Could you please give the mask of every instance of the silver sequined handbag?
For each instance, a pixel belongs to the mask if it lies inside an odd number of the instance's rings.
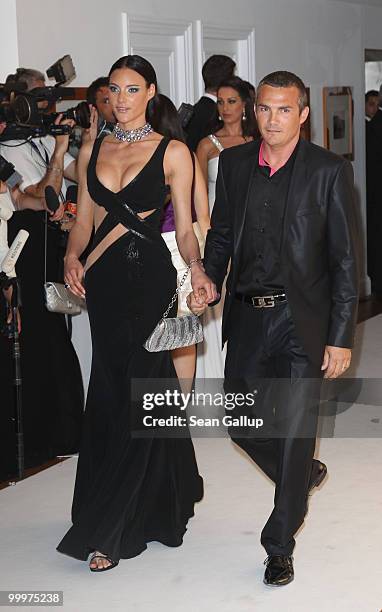
[[[44,292],[45,304],[48,311],[61,314],[76,315],[81,313],[81,309],[86,307],[84,300],[76,296],[67,289],[63,283],[47,281],[47,233],[48,217],[46,211],[45,216],[44,243]]]
[[[200,343],[204,338],[202,325],[200,319],[194,314],[185,315],[180,317],[167,317],[176,300],[179,292],[187,277],[190,270],[190,265],[187,269],[169,305],[162,318],[144,344],[144,348],[150,352],[156,352],[168,350],[172,350],[177,348],[190,346]]]
[[[63,284],[55,282],[48,282],[44,282],[45,303],[48,310],[55,313],[76,315],[81,313],[81,306],[84,306],[84,301],[74,295],[68,291]]]

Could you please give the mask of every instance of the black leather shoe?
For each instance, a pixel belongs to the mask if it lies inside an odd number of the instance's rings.
[[[308,488],[308,494],[306,498],[305,515],[307,514],[308,510],[308,506],[309,496],[312,492],[314,488],[319,486],[323,481],[327,475],[328,472],[327,467],[325,464],[318,460],[314,459],[313,462],[312,470]]]
[[[310,494],[314,488],[319,486],[323,481],[327,475],[328,470],[326,465],[320,461],[313,459],[313,465],[308,490]]]
[[[288,584],[294,579],[293,558],[292,556],[285,556],[271,555],[263,562],[267,566],[266,568],[263,582],[268,586],[283,586]]]

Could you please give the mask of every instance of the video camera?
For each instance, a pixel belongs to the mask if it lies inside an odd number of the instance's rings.
[[[74,66],[70,55],[67,55],[57,61],[46,71],[49,78],[53,78],[57,81],[55,86],[35,88],[26,92],[27,85],[23,80],[18,81],[9,76],[6,83],[0,86],[0,122],[4,122],[8,125],[0,137],[0,141],[25,139],[48,134],[55,135],[68,134],[71,130],[70,126],[54,124],[55,120],[59,113],[48,113],[46,109],[58,101],[65,99],[72,99],[75,93],[73,88],[62,86],[71,81],[76,75]],[[90,108],[87,102],[80,102],[77,106],[68,109],[62,113],[63,118],[73,119],[77,125],[83,128],[90,128]],[[45,108],[41,108],[41,102],[45,102]]]

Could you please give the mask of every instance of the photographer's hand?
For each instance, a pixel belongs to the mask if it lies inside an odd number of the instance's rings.
[[[60,202],[59,206],[55,212],[50,211],[48,207],[46,205],[45,208],[49,214],[49,220],[52,221],[61,221],[65,213],[64,204]]]
[[[7,302],[8,311],[7,322],[8,326],[12,321],[13,315],[11,304],[13,288],[9,286],[9,288],[3,291],[5,298]],[[21,319],[19,309],[17,309],[17,321],[18,333],[22,332],[21,331]]]
[[[57,154],[63,157],[67,151],[69,144],[69,133],[64,135],[55,136],[56,144],[53,158]],[[63,126],[67,125],[73,128],[76,122],[72,119],[62,119],[63,115],[61,112],[56,118],[54,124]]]
[[[61,191],[64,172],[64,157],[68,147],[69,139],[69,135],[55,136],[55,148],[52,156],[49,162],[45,176],[37,184],[31,185],[25,188],[25,193],[37,198],[45,198],[45,187],[50,184],[56,192],[57,194]],[[73,126],[75,122],[71,119],[62,120],[62,113],[56,117],[55,124],[58,125],[68,125]],[[62,218],[62,215],[57,218]]]
[[[92,142],[96,139],[98,131],[98,113],[96,107],[90,104],[90,126],[88,129],[84,129],[82,135],[82,143],[90,141]]]

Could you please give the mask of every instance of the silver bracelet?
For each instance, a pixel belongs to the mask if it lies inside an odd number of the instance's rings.
[[[62,168],[57,166],[52,165],[48,165],[48,169],[54,171],[58,173],[63,173],[64,169],[62,166]]]
[[[195,263],[200,263],[203,267],[203,260],[200,258],[192,258],[189,262],[189,267],[190,267]]]

